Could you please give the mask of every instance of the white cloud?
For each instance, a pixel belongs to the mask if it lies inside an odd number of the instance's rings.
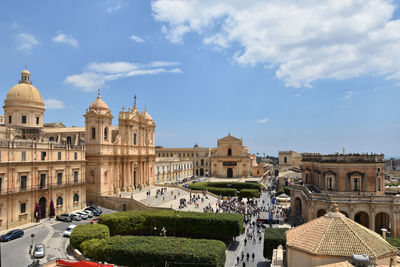
[[[38,41],[34,35],[26,33],[21,33],[16,36],[17,48],[19,50],[30,52],[34,46],[35,46],[41,43]]]
[[[294,95],[292,96],[294,97],[300,97],[301,95],[302,94],[298,93]]]
[[[77,39],[76,39],[71,36],[65,34],[61,32],[58,32],[58,34],[52,38],[53,41],[57,43],[62,43],[67,44],[71,46],[76,48],[79,47],[79,43]]]
[[[61,109],[66,107],[62,101],[56,99],[50,98],[46,99],[44,99],[45,107],[47,109]]]
[[[145,40],[140,37],[135,35],[131,35],[129,39],[134,41],[138,43],[143,43],[144,41]]]
[[[349,100],[355,95],[359,93],[356,91],[347,91],[345,97],[344,95],[343,100]]]
[[[122,0],[108,0],[106,3],[106,11],[110,13],[111,13],[118,10],[122,8],[125,4]]]
[[[273,0],[269,1],[259,0],[244,1],[236,0],[156,0],[151,3],[154,19],[163,23],[161,30],[171,42],[181,43],[185,34],[195,32],[201,36],[205,45],[211,45],[230,52],[233,59],[239,64],[252,66],[259,64],[271,69],[286,85],[295,87],[306,86],[310,87],[312,82],[321,79],[336,79],[341,80],[368,75],[381,75],[389,79],[400,80],[400,19],[394,17],[396,0],[328,0],[324,1],[314,0]]]
[[[144,75],[155,75],[165,73],[171,73],[178,74],[183,72],[180,68],[169,68],[167,67],[179,65],[179,62],[157,61],[151,62],[147,64],[136,63],[130,62],[118,61],[116,62],[92,62],[87,65],[83,73],[79,74],[75,74],[67,76],[64,82],[87,91],[91,91],[104,86],[106,82],[129,77]]]
[[[264,118],[264,119],[257,120],[256,123],[266,123],[270,120],[268,118]]]

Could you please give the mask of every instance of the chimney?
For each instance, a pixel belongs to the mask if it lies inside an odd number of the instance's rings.
[[[385,241],[386,239],[386,235],[387,231],[389,234],[390,232],[389,233],[387,229],[383,228],[381,229],[382,233],[382,236]]]

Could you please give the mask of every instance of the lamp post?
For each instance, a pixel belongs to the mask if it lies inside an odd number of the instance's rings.
[[[36,234],[31,234],[32,241],[30,247],[30,254],[32,261],[32,266],[35,266],[35,263],[33,253],[33,242],[35,235]]]

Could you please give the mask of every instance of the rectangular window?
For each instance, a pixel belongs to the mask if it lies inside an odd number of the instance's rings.
[[[2,190],[2,181],[3,181],[2,177],[0,177],[0,193]]]
[[[92,128],[92,131],[91,136],[93,140],[96,138],[96,132],[95,128]]]
[[[22,214],[26,213],[26,203],[21,203],[20,206],[20,213]]]
[[[25,191],[27,186],[27,176],[22,176],[20,177],[21,181],[20,185],[21,187],[21,191]]]
[[[74,182],[75,184],[78,183],[78,177],[79,179],[78,173],[79,175],[78,171],[74,171]]]
[[[331,177],[328,177],[327,182],[329,183],[327,184],[328,190],[333,190],[333,182]]]
[[[58,152],[58,160],[61,160],[61,152]]]
[[[74,152],[74,160],[77,160],[78,158],[78,156],[77,152]]]
[[[26,161],[26,151],[22,151],[22,157],[21,161]]]
[[[40,188],[45,188],[46,184],[46,174],[40,174]]]
[[[136,145],[137,143],[137,135],[138,134],[134,133],[133,138],[133,144]]]
[[[208,153],[206,153],[206,157],[208,157]]]
[[[354,178],[353,181],[353,191],[359,191],[360,189],[360,179],[358,178]]]
[[[181,153],[179,153],[179,157],[181,157]]]
[[[22,123],[25,124],[26,124],[26,117],[24,114],[22,117]]]
[[[39,122],[39,117],[36,117],[36,123],[38,126]]]
[[[41,159],[43,162],[46,158],[46,152],[41,152]]]
[[[57,173],[57,185],[61,185],[62,183],[62,173]]]
[[[380,191],[381,191],[381,180],[382,179],[378,178],[377,185],[377,190]]]
[[[10,114],[8,118],[10,125],[12,122],[12,116]]]

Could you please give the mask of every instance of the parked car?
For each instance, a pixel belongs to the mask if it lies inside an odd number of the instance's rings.
[[[76,213],[72,213],[71,215],[73,220],[77,221],[81,221],[82,219],[81,215],[80,215]]]
[[[3,242],[7,242],[11,240],[16,239],[23,236],[24,235],[24,231],[20,229],[16,229],[11,231],[1,236],[0,239]]]
[[[73,220],[72,215],[73,214],[67,213],[63,213],[65,214],[61,214],[56,216],[56,220],[68,222],[71,222]]]
[[[66,237],[70,237],[71,234],[73,230],[76,226],[77,225],[72,224],[68,226],[68,227],[64,232],[63,236]]]
[[[82,211],[78,211],[78,212],[75,213],[78,214],[83,218],[81,219],[87,219],[88,218],[88,214],[87,213]]]
[[[94,208],[88,207],[83,211],[90,211],[92,212],[94,216],[99,216],[101,215],[101,211],[100,213],[97,209]]]
[[[99,223],[100,219],[99,221],[99,218],[94,218],[91,220],[91,224],[95,224]]]
[[[37,244],[34,249],[33,253],[33,257],[36,258],[43,258],[45,255],[45,246],[42,244]]]
[[[85,209],[85,210],[88,209],[92,211],[95,215],[96,216],[98,216],[102,214],[102,211],[99,207],[95,206],[90,206],[86,208]]]
[[[88,210],[84,210],[82,211],[88,214],[88,218],[92,218],[94,215],[92,211]]]

